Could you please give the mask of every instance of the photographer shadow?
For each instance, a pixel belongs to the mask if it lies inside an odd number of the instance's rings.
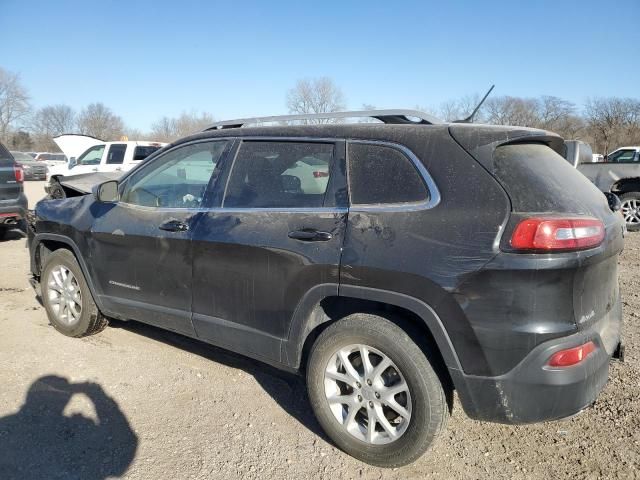
[[[91,480],[124,475],[133,460],[137,449],[138,439],[116,402],[106,394],[100,385],[93,383],[71,383],[65,378],[51,375],[39,378],[29,388],[25,402],[17,413],[0,418],[0,476],[3,480],[16,479],[76,479]],[[93,404],[98,422],[81,414],[65,416],[63,412],[75,394],[84,394]]]

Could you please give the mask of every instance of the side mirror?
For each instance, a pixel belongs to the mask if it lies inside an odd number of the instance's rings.
[[[112,180],[100,184],[95,187],[93,191],[94,197],[98,202],[107,203],[111,203],[119,201],[118,180]]]
[[[71,157],[69,160],[68,164],[68,168],[71,169],[78,164],[77,163],[76,157]]]

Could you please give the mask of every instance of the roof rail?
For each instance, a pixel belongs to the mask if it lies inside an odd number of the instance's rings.
[[[306,114],[298,114],[275,116],[243,118],[243,119],[228,120],[217,122],[209,126],[205,130],[223,129],[232,128],[239,128],[251,124],[255,124],[271,122],[304,121],[323,119],[364,118],[371,118],[379,120],[386,124],[441,124],[443,122],[435,117],[423,112],[415,110],[392,109],[390,110],[373,110],[334,112]]]

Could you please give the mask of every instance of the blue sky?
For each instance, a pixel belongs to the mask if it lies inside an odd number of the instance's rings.
[[[536,96],[557,95],[579,104],[594,96],[640,96],[640,0],[598,1],[508,1],[464,2],[398,1],[239,2],[227,1],[64,1],[0,0],[0,67],[19,73],[35,106],[64,103],[78,109],[91,102],[101,101],[122,117],[128,125],[145,130],[160,116],[177,116],[183,111],[208,111],[218,119],[286,113],[285,95],[298,78],[329,76],[342,88],[350,108],[359,108],[364,102],[382,108],[412,108],[417,105],[436,106],[443,101],[482,91],[495,82],[494,95]]]

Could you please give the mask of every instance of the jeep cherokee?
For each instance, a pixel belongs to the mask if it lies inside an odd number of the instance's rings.
[[[97,185],[91,194],[39,202],[29,236],[32,272],[52,325],[63,334],[78,337],[101,331],[109,318],[144,322],[207,342],[306,376],[311,406],[328,436],[343,450],[368,463],[391,468],[414,461],[429,447],[447,422],[454,388],[467,415],[473,419],[518,424],[570,417],[591,404],[607,381],[610,358],[620,351],[621,306],[616,263],[623,246],[624,225],[621,215],[612,211],[602,193],[562,158],[563,139],[546,131],[514,127],[443,123],[413,110],[366,112],[383,123],[245,127],[274,118],[221,122],[203,132],[174,142],[119,179]],[[317,116],[282,116],[282,120],[316,120]],[[350,112],[333,117],[357,116],[363,112]]]

